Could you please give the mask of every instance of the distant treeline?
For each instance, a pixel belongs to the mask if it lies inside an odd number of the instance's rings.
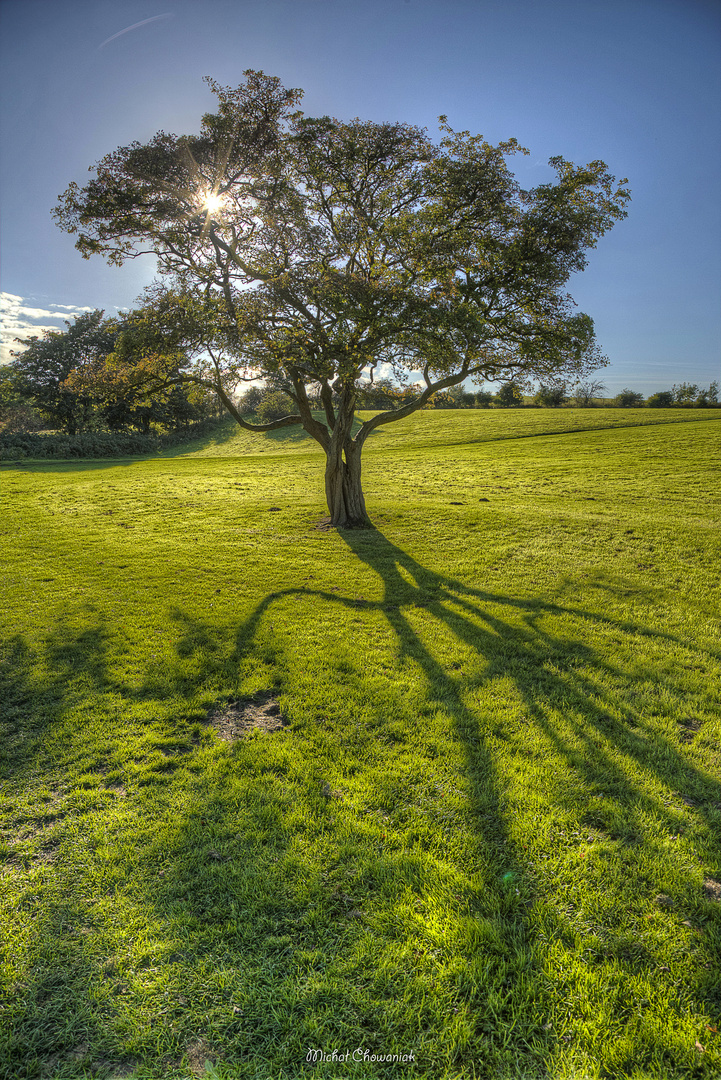
[[[613,398],[602,397],[607,388],[599,381],[589,381],[571,386],[565,383],[539,387],[533,394],[528,394],[520,384],[510,381],[501,385],[496,393],[485,390],[471,391],[460,385],[436,394],[426,407],[436,409],[566,407],[593,407],[712,408],[719,407],[719,383],[714,381],[706,390],[690,383],[682,383],[667,391],[658,392],[645,399],[643,395],[626,388]],[[280,388],[253,386],[237,400],[241,411],[267,422],[289,414],[295,407],[289,395]],[[358,409],[386,409],[397,408],[417,396],[422,389],[420,385],[399,386],[389,379],[381,379],[361,385],[357,397]],[[314,395],[311,387],[309,394],[311,405],[318,409],[323,408],[319,395]]]

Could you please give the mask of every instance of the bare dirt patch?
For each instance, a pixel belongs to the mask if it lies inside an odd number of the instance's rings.
[[[660,907],[665,908],[674,908],[674,902],[671,897],[665,894],[660,894],[655,897],[655,904]]]
[[[123,784],[117,781],[112,781],[105,784],[105,788],[109,791],[111,791],[119,797],[123,797],[127,796],[127,789]]]
[[[268,732],[282,730],[288,723],[287,719],[282,715],[280,706],[275,698],[268,695],[247,700],[231,700],[219,706],[208,714],[207,722],[222,740],[232,742],[248,734],[255,729]]]
[[[682,729],[680,736],[681,741],[686,742],[692,742],[694,738],[701,728],[701,723],[698,719],[692,718],[685,718],[678,721],[679,725]]]
[[[200,1038],[190,1045],[186,1050],[186,1054],[191,1073],[193,1077],[200,1077],[207,1076],[206,1062],[215,1056],[212,1052],[210,1045],[204,1038]]]
[[[721,902],[721,884],[713,879],[707,877],[704,881],[703,886],[704,894],[706,899]]]

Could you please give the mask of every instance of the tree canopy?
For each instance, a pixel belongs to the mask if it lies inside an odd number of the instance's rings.
[[[156,385],[178,378],[214,388],[241,426],[259,431],[300,423],[326,451],[326,497],[334,526],[368,524],[360,473],[361,450],[371,430],[421,409],[434,393],[474,378],[478,382],[578,379],[605,362],[596,345],[591,317],[577,311],[566,289],[570,276],[586,266],[586,253],[625,212],[629,193],[600,160],[578,167],[558,156],[550,160],[557,179],[524,191],[511,172],[507,160],[526,151],[514,139],[492,146],[479,135],[453,131],[441,116],[441,138],[434,142],[425,130],[406,124],[305,116],[297,107],[302,95],[261,72],[246,71],[244,84],[234,89],[206,80],[219,101],[217,112],[204,115],[199,135],[182,137],[160,131],[149,143],[121,147],[98,162],[89,184],[68,186],[55,213],[59,225],[77,236],[77,247],[86,258],[98,253],[117,265],[146,251],[156,254],[161,280],[147,293],[124,345],[154,356]],[[260,378],[288,394],[295,405],[290,415],[263,425],[246,422],[232,396],[240,382]],[[421,387],[413,399],[374,414],[352,434],[360,387],[377,377],[419,378]],[[186,362],[180,371],[164,360],[183,348]],[[308,389],[318,389],[323,409],[312,412]]]

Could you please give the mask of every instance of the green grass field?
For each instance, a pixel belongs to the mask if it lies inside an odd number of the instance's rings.
[[[374,531],[323,531],[322,455],[293,430],[264,438],[235,433],[149,459],[3,466],[2,844],[0,848],[1,1080],[159,1078],[502,1078],[601,1080],[721,1076],[721,628],[720,537],[721,415],[716,411],[594,410],[423,412],[370,437],[363,472]],[[249,703],[276,720],[228,734]],[[309,1049],[349,1060],[307,1062]]]

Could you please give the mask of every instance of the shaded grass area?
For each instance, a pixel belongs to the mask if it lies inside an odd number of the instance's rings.
[[[709,882],[720,881],[718,426],[687,424],[589,432],[368,456],[365,476],[376,531],[320,533],[322,464],[318,456],[47,465],[5,474],[6,632],[0,693],[4,702],[2,877],[3,1077],[318,1077],[412,1075],[431,1077],[712,1077],[719,1074],[719,903]],[[288,726],[223,743],[204,721],[213,705],[260,694],[277,696]],[[415,1056],[413,1064],[306,1062],[308,1048]]]

